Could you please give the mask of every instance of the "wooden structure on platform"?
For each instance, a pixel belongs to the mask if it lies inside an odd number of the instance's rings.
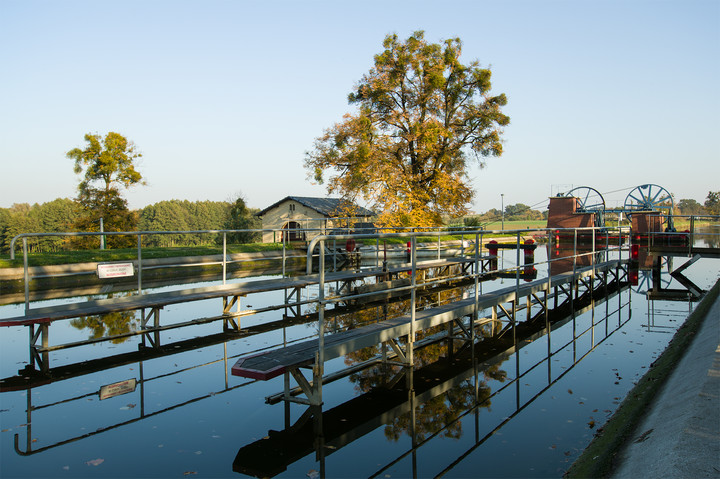
[[[561,197],[551,197],[549,200],[547,228],[556,228],[560,229],[571,228],[583,228],[595,226],[596,221],[595,212],[585,212],[579,211],[580,199],[571,196],[567,197]]]

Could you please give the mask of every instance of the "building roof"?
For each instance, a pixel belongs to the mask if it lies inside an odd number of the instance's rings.
[[[262,216],[270,210],[287,201],[294,201],[303,205],[317,212],[326,217],[331,217],[346,216],[345,207],[349,203],[341,198],[324,198],[310,197],[288,196],[283,199],[260,211],[256,216]],[[370,217],[376,215],[372,211],[356,205],[352,205],[355,217]]]

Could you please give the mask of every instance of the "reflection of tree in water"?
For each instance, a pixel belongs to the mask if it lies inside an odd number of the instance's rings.
[[[443,430],[442,437],[458,439],[462,436],[462,423],[455,419],[475,405],[475,389],[472,378],[457,386],[423,403],[416,405],[415,410],[415,425],[411,411],[395,417],[392,422],[385,426],[385,437],[396,442],[404,434],[411,436],[414,431],[416,441],[422,441],[431,435]],[[489,408],[491,403],[488,399],[491,393],[491,388],[484,382],[478,385],[477,403],[479,407]]]
[[[500,364],[496,364],[479,372],[476,398],[474,379],[467,379],[457,386],[421,404],[416,405],[414,431],[417,441],[422,441],[428,436],[436,433],[444,429],[442,436],[456,439],[462,437],[462,423],[456,420],[461,414],[475,406],[486,408],[490,408],[491,404],[489,398],[492,392],[491,388],[486,384],[490,380],[504,382],[507,376],[506,372],[500,369]],[[412,413],[408,413],[395,417],[393,421],[385,427],[385,437],[397,441],[404,432],[409,436],[413,434]],[[437,344],[415,351],[415,357],[425,363],[431,363],[440,359],[447,351],[447,345]]]
[[[416,406],[414,430],[418,441],[445,428],[443,433],[444,437],[459,438],[462,434],[461,422],[454,422],[460,415],[476,404],[488,409],[492,403],[488,400],[492,390],[487,384],[487,380],[505,381],[507,372],[500,370],[500,365],[494,365],[481,372],[477,398],[473,379],[466,380],[459,385],[423,403]],[[338,318],[343,326],[351,328],[364,324],[409,313],[410,301],[396,302]],[[350,379],[358,392],[363,393],[387,384],[391,377],[399,372],[399,367],[389,368],[382,363],[360,371],[351,375]],[[449,354],[448,342],[443,340],[418,349],[414,353],[415,370],[437,362]],[[395,418],[385,429],[387,439],[398,440],[403,433],[412,434],[412,413],[406,413]],[[461,299],[464,292],[460,289],[453,289],[418,298],[418,309]],[[349,366],[368,360],[381,354],[381,345],[360,350],[346,355],[345,364]],[[446,329],[447,326],[440,326],[427,330],[417,332],[416,342]],[[492,337],[492,326],[488,324],[477,329],[478,337]],[[464,344],[464,341],[454,341],[454,346]],[[406,338],[401,338],[400,343],[406,343]]]
[[[79,330],[88,329],[92,331],[89,339],[97,339],[106,337],[110,337],[136,331],[139,323],[136,319],[136,311],[130,311],[125,311],[113,312],[100,315],[84,316],[73,319],[70,322],[71,326]],[[129,340],[128,336],[109,340],[114,344],[119,344]],[[113,295],[108,295],[109,299]]]

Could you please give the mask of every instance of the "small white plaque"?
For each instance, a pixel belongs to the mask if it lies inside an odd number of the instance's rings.
[[[129,262],[130,263],[118,263],[98,264],[97,269],[97,274],[100,279],[134,276],[134,270],[133,263]]]

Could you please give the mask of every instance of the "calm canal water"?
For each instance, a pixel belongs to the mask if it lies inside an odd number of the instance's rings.
[[[684,301],[648,301],[649,272],[640,272],[639,285],[625,288],[576,317],[558,316],[550,336],[537,328],[523,330],[518,353],[503,353],[507,338],[493,336],[490,327],[473,352],[456,341],[451,353],[446,342],[433,344],[418,353],[419,365],[411,375],[374,366],[323,386],[323,413],[305,422],[298,421],[308,408],[297,404],[267,404],[265,398],[283,391],[283,376],[263,383],[229,375],[237,356],[314,336],[317,324],[302,322],[227,341],[198,339],[219,333],[223,326],[218,322],[166,331],[161,343],[174,345],[162,356],[141,361],[117,361],[108,367],[25,389],[0,392],[0,477],[70,477],[320,477],[560,477],[663,349],[694,305]],[[51,326],[51,344],[78,341],[137,323],[137,318],[124,316],[101,325],[92,318],[82,321],[59,321]],[[14,327],[0,330],[0,378],[16,376],[28,363],[28,328]],[[137,352],[138,338],[121,343],[101,343],[51,353],[52,368],[97,358]],[[161,313],[163,324],[219,314],[220,299],[166,307]],[[697,261],[684,274],[700,288],[709,289],[719,277],[720,260]],[[407,305],[399,302],[337,317],[338,326],[361,323]],[[243,318],[242,327],[252,330],[282,317],[277,310]],[[255,309],[278,302],[278,292],[244,298],[242,308]],[[326,374],[368,358],[369,350],[327,363]],[[125,381],[136,386],[125,394],[100,399],[103,387]],[[469,294],[463,289],[438,293],[423,299],[428,302]],[[0,306],[0,318],[22,315],[24,305]],[[485,292],[514,283],[506,278],[482,284]],[[663,288],[683,288],[663,267]],[[516,257],[514,252],[505,252],[504,266],[513,266]],[[31,304],[33,308],[62,302],[58,300]],[[685,262],[686,258],[674,258],[674,268]],[[539,248],[535,259],[543,260],[544,248]],[[325,432],[322,437],[314,433],[321,425]],[[538,278],[548,274],[540,268]]]

